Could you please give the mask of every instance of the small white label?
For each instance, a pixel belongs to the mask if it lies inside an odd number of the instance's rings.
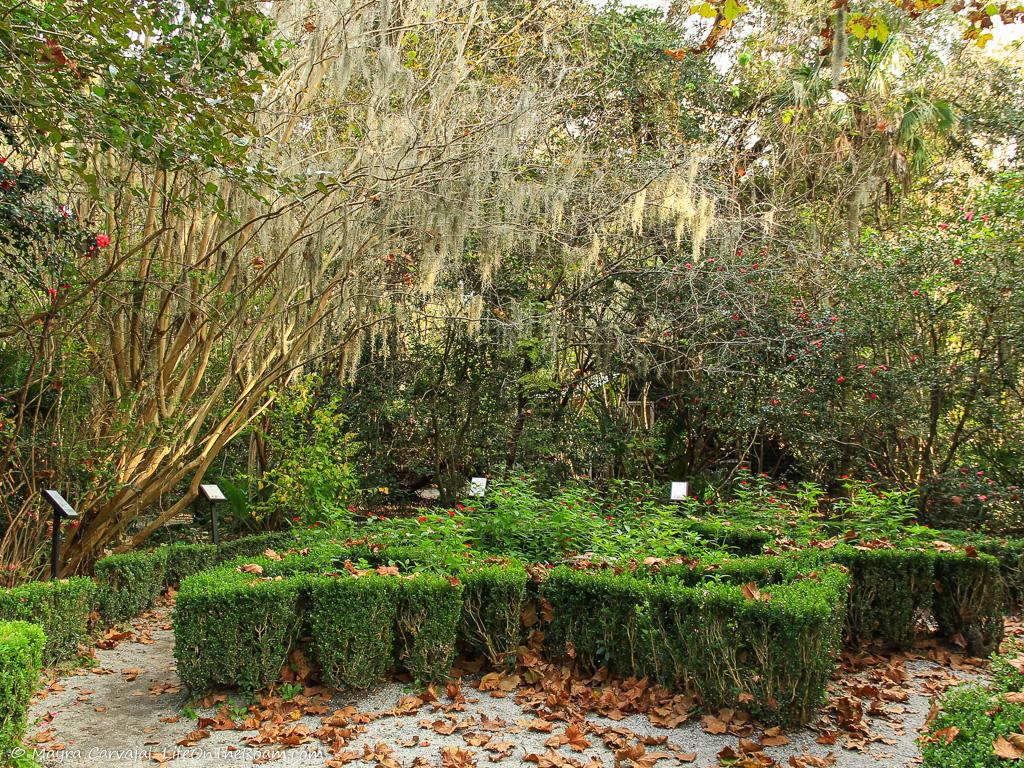
[[[469,494],[470,496],[481,497],[485,495],[487,483],[487,479],[482,477],[472,477],[470,483]]]
[[[683,482],[671,481],[670,500],[676,501],[685,499],[688,492],[688,482]]]
[[[221,501],[227,501],[226,497],[219,487],[214,484],[204,484],[200,486],[200,490],[206,499],[212,502]]]

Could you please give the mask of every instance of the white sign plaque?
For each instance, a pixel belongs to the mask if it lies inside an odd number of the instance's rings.
[[[487,483],[487,479],[482,477],[473,477],[470,482],[469,495],[477,497],[483,497],[485,494]]]
[[[207,500],[211,502],[226,501],[226,497],[220,488],[214,484],[202,484],[200,487],[200,491]]]
[[[670,500],[677,501],[685,499],[688,492],[688,482],[671,481]]]

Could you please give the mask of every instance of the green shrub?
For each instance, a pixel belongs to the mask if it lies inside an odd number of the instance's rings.
[[[192,691],[199,692],[215,686],[230,686],[249,691],[259,690],[277,680],[291,650],[301,635],[300,595],[308,586],[308,577],[262,578],[227,566],[190,576],[182,582],[174,613],[175,651],[179,677]]]
[[[31,696],[38,685],[46,638],[40,626],[15,620],[14,622],[0,622],[0,764],[6,764],[11,751],[20,745],[27,723],[27,712]]]
[[[675,690],[698,694],[707,707],[737,706],[752,695],[751,711],[766,721],[788,724],[808,722],[823,700],[838,650],[848,579],[840,569],[824,567],[815,575],[793,572],[793,581],[772,584],[764,590],[771,598],[758,599],[761,588],[752,589],[739,582],[756,573],[783,580],[793,561],[759,558],[752,564],[731,563],[721,572],[680,570],[676,579],[669,568],[649,580],[611,570],[574,571],[566,567],[554,568],[539,589],[552,606],[553,618],[546,632],[550,652],[556,656],[571,656],[588,672],[605,665],[616,676],[650,676]]]
[[[494,666],[510,666],[514,661],[521,638],[521,615],[526,595],[528,575],[521,563],[509,562],[470,567],[458,573],[464,586],[462,611],[459,626],[459,637],[464,644],[485,657]]]
[[[722,581],[734,584],[741,584],[752,582],[763,585],[792,581],[801,571],[802,560],[793,554],[746,556],[738,557],[726,554],[703,556],[698,563],[673,563],[656,565],[644,570],[649,572],[651,577],[659,580],[672,579],[687,585],[694,585],[708,581]]]
[[[935,555],[933,551],[912,549],[863,549],[847,545],[839,545],[832,549],[821,551],[826,560],[840,564],[849,570],[851,586],[846,615],[846,641],[851,644],[873,643],[894,648],[909,648],[916,638],[918,625],[932,608]],[[811,552],[810,557],[820,553]]]
[[[312,657],[321,666],[324,682],[336,688],[348,687],[363,689],[378,683],[393,663],[395,655],[395,629],[400,583],[398,578],[371,574],[356,578],[345,574],[335,578],[319,578],[311,583],[309,619]]]
[[[396,620],[399,664],[419,682],[440,682],[448,679],[455,651],[455,644],[463,603],[463,584],[443,574],[419,573],[412,578],[402,579]]]
[[[1007,738],[1013,733],[1019,733],[1024,719],[1024,704],[1008,701],[1006,694],[1013,692],[1019,700],[1024,677],[1019,670],[1020,658],[1020,645],[1015,641],[1004,655],[994,657],[990,668],[991,678],[989,684],[965,683],[949,690],[939,701],[920,741],[926,768],[992,768],[1008,764],[994,753],[993,744],[998,738]]]
[[[978,656],[987,655],[997,649],[1003,635],[1003,592],[998,560],[990,555],[983,554],[973,557],[961,552],[944,552],[938,554],[935,566],[935,584],[934,613],[940,634],[948,637],[961,636],[965,641],[969,652]]]
[[[615,675],[623,677],[635,676],[642,677],[656,667],[654,640],[650,628],[647,601],[652,584],[629,574],[617,574],[611,569],[583,571],[561,566],[551,570],[540,587],[540,593],[552,606],[553,618],[546,630],[546,641],[553,656],[573,658],[588,673],[605,666]]]
[[[999,693],[991,693],[979,684],[965,684],[953,688],[940,699],[938,711],[929,723],[922,740],[923,765],[927,768],[1001,768],[1009,763],[995,755],[993,744],[997,739],[1019,731],[1024,717],[1024,705],[1007,703]]]
[[[167,553],[167,548],[159,548],[151,552],[133,552],[108,556],[96,562],[95,573],[100,588],[99,601],[101,614],[108,624],[117,624],[125,622],[151,607],[163,588]]]
[[[164,575],[164,585],[168,587],[179,585],[185,578],[201,571],[215,567],[218,561],[218,548],[211,544],[199,543],[174,543],[164,548],[166,555],[166,565]]]
[[[965,543],[973,545],[981,552],[994,556],[999,561],[1000,575],[1004,592],[1004,608],[1012,612],[1024,606],[1024,539],[1002,539],[991,537],[968,537]]]
[[[79,646],[87,642],[90,634],[90,618],[97,602],[97,587],[94,581],[80,576],[56,581],[32,582],[10,589],[0,589],[0,620],[18,620],[32,622],[41,625],[46,635],[47,640],[43,655],[44,665],[56,665],[77,658]]]
[[[696,691],[709,708],[736,706],[752,695],[749,710],[764,721],[789,725],[809,722],[824,699],[840,644],[848,581],[846,574],[833,567],[797,581],[770,585],[762,590],[771,599],[756,599],[741,585],[722,583],[692,587],[660,582],[651,593],[651,622],[656,640],[663,648],[660,678],[674,689]]]

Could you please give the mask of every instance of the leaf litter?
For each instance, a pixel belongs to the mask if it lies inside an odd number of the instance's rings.
[[[808,727],[789,731],[757,724],[743,708],[703,711],[694,697],[668,691],[645,680],[614,680],[605,671],[583,676],[568,665],[549,663],[540,653],[538,632],[521,648],[515,670],[482,672],[477,660],[459,659],[456,672],[462,678],[417,692],[393,683],[363,694],[333,693],[317,685],[313,668],[298,652],[289,661],[287,679],[302,692],[285,699],[279,690],[271,690],[243,706],[226,693],[208,695],[196,702],[202,712],[194,719],[183,715],[184,695],[176,678],[150,680],[154,654],[171,654],[167,603],[125,628],[108,631],[91,652],[92,667],[73,671],[61,680],[50,674],[32,710],[37,724],[28,741],[51,755],[87,744],[90,735],[76,732],[86,712],[70,717],[65,710],[81,704],[101,727],[129,686],[143,686],[128,696],[145,695],[157,704],[148,723],[134,717],[131,732],[102,727],[90,738],[107,740],[98,746],[112,749],[137,747],[139,729],[148,734],[149,762],[177,766],[224,765],[223,757],[209,762],[177,755],[176,747],[256,751],[250,762],[232,760],[230,765],[262,765],[278,761],[291,749],[309,750],[302,764],[338,767],[351,764],[379,768],[465,768],[495,764],[563,768],[656,768],[685,765],[748,768],[812,768],[866,765],[911,765],[917,760],[916,740],[932,699],[957,682],[984,674],[986,662],[966,656],[961,649],[925,641],[909,653],[884,653],[870,650],[843,654],[819,719]],[[1024,754],[1023,735],[993,745],[998,754]],[[88,689],[72,684],[84,675],[100,675]],[[1008,636],[1024,635],[1020,624],[1008,619]],[[771,599],[752,590],[748,599]]]

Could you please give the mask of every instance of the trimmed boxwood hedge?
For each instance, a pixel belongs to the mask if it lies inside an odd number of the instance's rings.
[[[688,529],[698,534],[701,539],[716,546],[743,556],[753,556],[761,554],[766,546],[773,541],[774,537],[770,532],[739,526],[729,526],[707,521],[695,521],[691,520],[686,523]]]
[[[791,566],[783,563],[777,571],[763,559],[751,566],[731,565],[717,573],[702,571],[662,573],[655,580],[609,570],[574,570],[564,566],[552,570],[539,589],[552,607],[553,619],[546,633],[550,651],[556,656],[571,657],[585,669],[593,671],[605,665],[616,676],[652,677],[674,690],[696,694],[711,708],[741,705],[752,694],[751,712],[768,722],[795,724],[809,721],[823,700],[838,650],[848,579],[843,570],[831,567],[790,582],[777,582],[764,589],[771,599],[759,599],[744,588],[742,579],[755,572],[781,578]],[[732,567],[741,578],[734,583],[727,572]]]
[[[515,560],[469,566],[456,572],[464,585],[462,610],[458,630],[459,641],[481,655],[496,667],[509,667],[515,662],[516,652],[522,637],[521,615],[527,595],[528,575],[524,566]]]
[[[418,573],[412,578],[400,580],[396,618],[398,662],[416,680],[423,683],[444,681],[448,679],[455,653],[455,643],[462,610],[464,586],[457,578],[433,573]]]
[[[166,554],[163,581],[165,587],[175,587],[185,578],[196,573],[215,567],[219,561],[218,548],[212,544],[202,543],[176,543],[168,545],[165,549]]]
[[[1000,578],[1003,586],[1004,608],[1011,611],[1019,609],[1024,603],[1024,539],[1015,539],[980,536],[968,536],[965,543],[976,547],[978,551],[995,557],[999,562]]]
[[[88,642],[90,631],[90,619],[97,603],[97,587],[91,578],[73,577],[56,581],[32,582],[10,589],[0,589],[0,620],[16,620],[32,622],[41,626],[46,635],[47,640],[43,655],[43,663],[49,666],[63,663],[78,658],[79,646]]]
[[[396,667],[423,683],[443,680],[449,673],[457,641],[498,666],[512,662],[522,637],[520,617],[527,594],[539,592],[554,608],[554,620],[544,628],[548,649],[555,656],[571,656],[584,669],[605,667],[618,676],[647,676],[673,689],[695,693],[710,707],[734,706],[752,697],[754,715],[786,725],[808,721],[820,703],[845,626],[847,640],[908,646],[921,620],[932,610],[942,635],[964,637],[973,653],[985,652],[1001,634],[1000,561],[972,550],[937,553],[929,549],[870,548],[845,545],[758,556],[713,556],[700,561],[578,570],[563,566],[553,570],[539,587],[530,583],[524,564],[505,558],[456,557],[412,544],[381,549],[339,544],[325,535],[308,539],[274,534],[235,548],[255,553],[183,579],[175,619],[181,677],[196,691],[217,685],[256,689],[274,682],[291,649],[302,637],[328,685],[360,688],[370,686]],[[397,566],[402,575],[366,572],[356,577],[345,570],[347,560],[360,567]],[[748,549],[764,538],[724,528]],[[771,595],[771,600],[751,599],[745,583]],[[246,563],[260,564],[262,575],[239,572]],[[265,549],[291,554],[263,558]]]
[[[125,622],[151,607],[163,588],[169,548],[163,547],[150,552],[141,551],[112,555],[98,560],[94,570],[100,588],[99,597],[100,612],[107,624],[117,624]]]
[[[295,557],[275,560],[264,558],[242,558],[231,564],[186,578],[181,586],[174,615],[175,647],[179,676],[191,690],[200,691],[217,685],[256,690],[275,682],[289,653],[301,636],[309,635],[311,652],[330,684],[368,688],[396,663],[421,683],[448,679],[462,608],[462,583],[456,578],[434,573],[417,573],[408,577],[384,576],[370,572],[357,578],[344,574],[321,575],[326,557],[308,559]],[[244,565],[259,565],[261,574],[243,572]]]
[[[232,541],[222,543],[219,552],[219,560],[224,563],[241,557],[259,557],[268,549],[281,552],[308,544],[313,537],[304,535],[301,531],[286,530],[252,535],[239,538]]]
[[[218,686],[233,686],[249,691],[259,690],[277,680],[289,653],[300,636],[302,627],[299,606],[300,595],[307,582],[304,576],[263,578],[228,567],[221,567],[186,578],[182,583],[174,611],[175,653],[179,677],[188,688],[197,692]]]
[[[7,765],[12,748],[19,747],[27,724],[27,711],[31,697],[39,681],[46,639],[43,630],[37,625],[26,622],[16,621],[12,622],[0,622],[0,764]]]
[[[312,657],[321,667],[324,682],[333,687],[365,689],[379,682],[392,665],[395,648],[395,628],[398,604],[398,580],[392,577],[371,574],[360,578],[345,575],[334,578],[323,578],[312,581],[309,614]]]
[[[1003,613],[1004,598],[998,560],[991,555],[979,554],[974,557],[956,552],[938,553],[935,566],[935,592],[933,612],[940,634],[949,637],[960,636],[965,639],[969,653],[980,656],[987,655],[998,649],[1004,630]]]
[[[894,648],[909,648],[916,639],[918,625],[932,608],[933,600],[936,554],[931,550],[885,548],[871,549],[839,545],[831,549],[809,552],[805,557],[841,564],[850,571],[851,587],[845,621],[846,642],[853,645],[871,643]]]
[[[106,623],[122,623],[151,607],[155,598],[164,587],[174,587],[187,577],[241,558],[261,557],[267,549],[283,552],[317,543],[317,551],[325,551],[330,545],[322,532],[298,531],[285,531],[246,536],[224,544],[219,548],[209,543],[175,543],[156,548],[149,552],[136,552],[107,556],[96,562],[95,573],[100,586],[100,609]]]

